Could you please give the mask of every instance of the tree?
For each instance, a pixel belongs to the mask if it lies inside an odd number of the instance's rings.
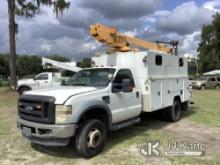
[[[0,54],[0,76],[5,77],[3,78],[7,78],[9,75],[9,66],[8,63],[9,65],[8,59],[8,55],[6,54]]]
[[[38,74],[41,72],[43,72],[43,68],[41,64],[42,62],[41,57],[37,56],[23,55],[19,56],[18,55],[17,62],[17,70],[19,78],[28,77]]]
[[[61,62],[70,62],[70,59],[69,59],[65,57],[60,55],[54,54],[55,55],[50,55],[46,58],[50,58],[49,59]]]
[[[18,31],[18,27],[15,21],[15,14],[20,15],[18,16],[32,17],[39,13],[40,9],[41,6],[44,5],[49,6],[53,6],[55,14],[56,13],[57,17],[59,12],[62,14],[64,10],[65,9],[69,7],[70,3],[71,2],[67,2],[64,0],[35,0],[31,1],[27,0],[7,0],[8,4],[9,24],[9,38],[10,52],[9,56],[10,70],[10,85],[12,89],[15,89],[17,84],[16,83],[16,43],[15,39],[16,31]]]
[[[82,60],[82,61],[77,64],[78,67],[85,68],[91,67],[91,59],[90,58],[86,58]]]
[[[220,14],[218,13],[212,17],[215,19],[213,19],[212,24],[203,26],[201,36],[201,42],[200,42],[198,50],[199,54],[200,70],[201,72],[205,72],[216,69],[220,69]]]

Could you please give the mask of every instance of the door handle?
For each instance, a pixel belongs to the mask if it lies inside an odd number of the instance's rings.
[[[46,83],[48,83],[48,81],[43,81]]]

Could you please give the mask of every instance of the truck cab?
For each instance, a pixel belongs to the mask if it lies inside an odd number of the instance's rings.
[[[48,146],[66,146],[74,136],[76,149],[83,157],[88,158],[95,156],[104,148],[107,136],[107,132],[117,130],[140,122],[140,114],[146,112],[150,112],[162,110],[164,112],[166,120],[175,122],[180,119],[181,110],[186,110],[189,99],[189,86],[187,74],[187,60],[180,57],[150,51],[148,52],[134,52],[107,54],[93,58],[93,67],[79,71],[71,78],[67,82],[64,86],[35,90],[29,91],[19,97],[18,106],[18,110],[17,125],[23,136],[33,143]]]
[[[30,90],[39,89],[48,88],[53,86],[57,86],[61,85],[62,78],[61,77],[61,73],[57,72],[43,72],[39,74],[33,77],[34,78],[24,79],[18,80],[17,85],[17,89],[20,95],[21,95],[25,92]]]

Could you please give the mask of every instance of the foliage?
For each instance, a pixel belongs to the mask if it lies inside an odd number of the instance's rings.
[[[43,69],[41,64],[42,62],[41,57],[37,56],[23,55],[18,55],[17,58],[17,70],[19,78],[31,75],[35,75],[41,72],[43,72]],[[0,54],[0,75],[6,78],[9,76],[9,62],[8,64],[9,55],[7,54]],[[46,58],[62,62],[67,62],[71,60],[67,58],[60,55],[51,55]],[[48,69],[47,71],[49,71]]]
[[[62,14],[64,10],[64,9],[69,8],[70,4],[71,3],[64,0],[31,0],[33,1],[25,0],[16,0],[16,7],[15,11],[16,15],[28,17],[32,17],[39,13],[40,9],[40,8],[42,5],[51,7],[52,5],[54,10],[54,11],[58,17],[58,15],[59,11]]]
[[[200,71],[202,72],[206,72],[211,70],[220,69],[220,15],[218,12],[214,17],[212,24],[203,26],[201,36],[201,42],[200,42],[198,50],[199,54]]]
[[[9,75],[9,60],[7,55],[5,53],[4,55],[0,55],[0,75]]]
[[[17,61],[17,66],[18,76],[20,77],[24,77],[22,76],[33,74],[42,72],[43,70],[41,63],[41,58],[37,56],[33,56],[23,55],[22,56],[18,56]]]
[[[84,59],[83,60],[83,61],[78,63],[78,67],[85,68],[91,67],[91,59],[90,58],[86,58]]]
[[[54,55],[50,55],[45,58],[49,58],[49,59],[61,62],[70,62],[70,59],[66,58],[66,57],[55,54]]]
[[[65,0],[19,0],[7,0],[8,4],[8,8],[9,28],[9,42],[10,52],[9,56],[10,70],[10,86],[12,89],[16,89],[17,82],[16,81],[17,74],[16,67],[16,43],[15,36],[17,32],[18,34],[18,25],[15,20],[15,14],[19,15],[20,16],[32,17],[39,13],[41,6],[52,6],[57,17],[58,17],[58,13],[63,13],[64,9],[69,8],[70,4],[70,2]]]

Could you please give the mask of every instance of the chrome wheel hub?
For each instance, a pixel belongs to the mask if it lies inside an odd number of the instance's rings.
[[[99,129],[95,128],[94,128],[88,133],[87,140],[87,146],[90,148],[95,148],[100,144],[101,140],[101,133]]]

